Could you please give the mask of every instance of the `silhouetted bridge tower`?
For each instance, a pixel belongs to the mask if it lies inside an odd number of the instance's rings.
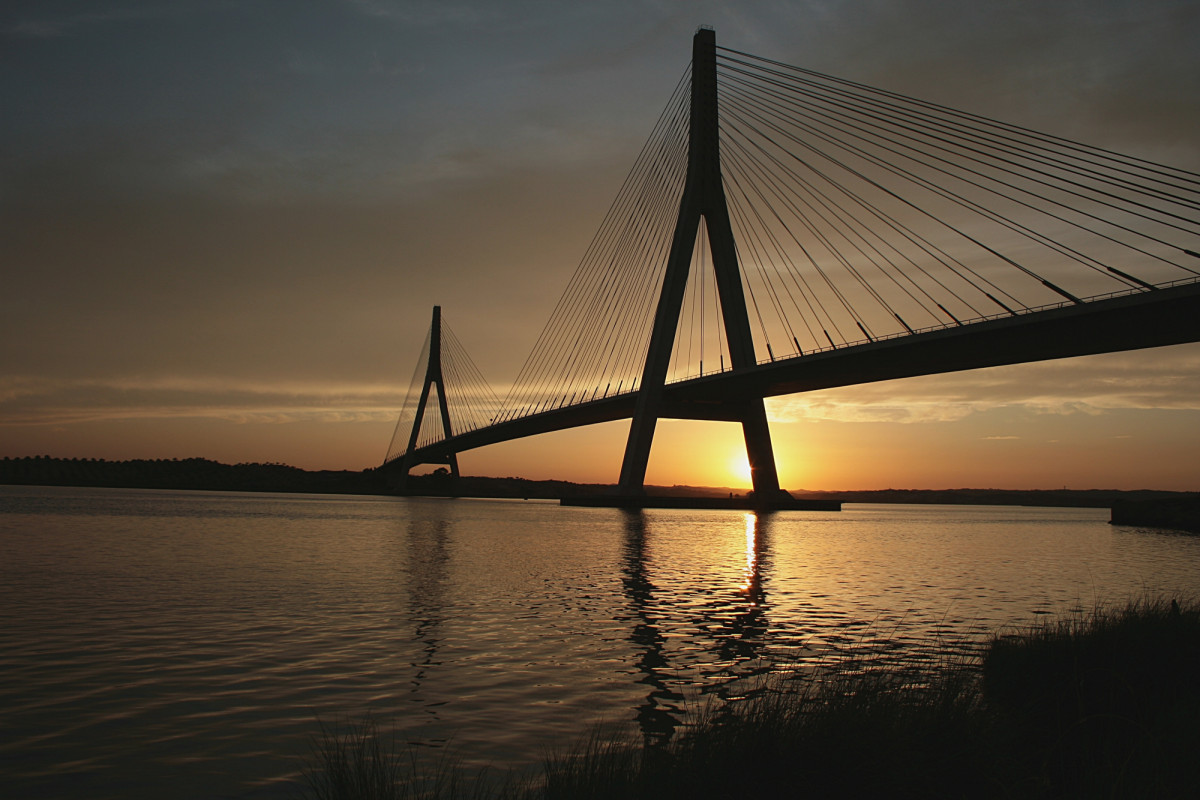
[[[688,160],[686,178],[665,275],[620,474],[619,489],[624,495],[642,492],[655,428],[663,409],[663,391],[701,220],[703,218],[712,254],[713,269],[733,372],[754,368],[757,362],[722,180],[718,131],[715,32],[703,29],[694,36],[693,48]],[[776,496],[780,490],[763,400],[761,396],[717,401],[705,409],[704,419],[716,414],[742,423],[755,494],[760,497]]]
[[[411,459],[416,451],[421,427],[432,391],[436,400],[443,439],[450,439],[452,432],[442,362],[442,326],[440,306],[434,306],[430,330],[430,337],[425,374],[415,412],[415,423],[411,429],[405,454],[401,461],[401,475],[406,477],[413,464]],[[425,457],[424,463],[443,463],[447,465],[454,479],[460,477],[456,451],[448,450],[441,453]]]
[[[655,429],[660,418],[734,421],[742,425],[756,498],[764,503],[782,499],[763,398],[888,379],[1200,341],[1200,175],[715,46],[714,31],[701,28],[694,37],[690,74],[680,84],[505,400],[496,399],[437,309],[411,393],[384,463],[404,476],[418,464],[446,464],[457,476],[457,452],[512,439],[618,419],[632,419],[618,483],[621,496],[641,495]]]

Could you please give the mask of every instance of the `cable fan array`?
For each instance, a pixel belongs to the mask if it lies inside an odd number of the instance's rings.
[[[635,390],[645,358],[659,289],[662,282],[686,172],[690,85],[689,72],[682,77],[541,334],[507,396],[499,419],[506,420]]]
[[[735,51],[718,47],[722,170],[759,357],[770,359],[1066,303],[1113,292],[1145,290],[1200,275],[1200,191],[1197,175]]]
[[[1200,277],[1200,175],[724,48],[717,48],[718,118],[722,176],[759,361],[801,357],[814,352],[1124,293],[1150,291]],[[458,341],[445,328],[443,370],[454,433],[637,391],[688,169],[690,70],[681,78],[503,403],[499,405]],[[731,368],[704,221],[700,222],[667,381]],[[387,458],[403,454],[419,395],[425,354],[414,380]],[[435,400],[430,399],[417,440],[418,447],[444,438]]]
[[[440,319],[440,370],[452,435],[462,434],[492,424],[499,410],[500,402],[460,341],[447,324],[444,315]],[[433,333],[431,329],[427,336],[384,462],[403,456],[408,447],[412,428],[430,367],[430,349]],[[447,439],[443,426],[437,384],[431,383],[415,445],[418,449]]]

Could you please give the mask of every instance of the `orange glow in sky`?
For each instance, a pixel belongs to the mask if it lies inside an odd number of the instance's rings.
[[[464,349],[499,395],[514,381],[688,63],[696,24],[712,23],[722,45],[1189,170],[1200,171],[1200,110],[1193,87],[1200,72],[1200,18],[1168,3],[1037,4],[1037,37],[1025,15],[995,14],[984,5],[897,2],[868,15],[836,3],[818,20],[804,3],[699,4],[699,19],[671,3],[487,4],[305,3],[289,25],[236,4],[181,4],[169,14],[67,12],[71,4],[25,4],[0,26],[6,60],[0,91],[9,101],[0,135],[0,266],[0,457],[141,459],[202,457],[225,462],[281,462],[309,469],[362,470],[382,463],[429,326],[431,307],[440,304]],[[770,398],[766,404],[781,485],[789,489],[978,488],[1091,488],[1200,490],[1200,345],[1195,344]],[[630,423],[626,419],[460,453],[463,474],[615,483]],[[732,423],[661,420],[651,452],[647,483],[750,487],[741,427]],[[722,362],[713,281],[703,278],[686,295],[699,322],[696,359],[709,371]],[[1080,64],[1103,79],[1080,83]]]
[[[745,451],[733,453],[728,463],[729,476],[727,485],[731,487],[740,488],[750,487],[752,484],[752,475],[750,466]]]

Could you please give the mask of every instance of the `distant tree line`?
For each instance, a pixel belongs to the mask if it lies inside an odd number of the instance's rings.
[[[309,471],[279,463],[241,463],[230,465],[202,458],[111,461],[103,459],[58,458],[43,456],[0,459],[0,484],[169,489],[373,494],[384,492],[382,477],[375,470],[353,471]]]
[[[387,476],[381,468],[357,471],[308,471],[280,463],[241,463],[230,465],[202,458],[111,461],[103,459],[58,458],[43,456],[0,459],[0,484],[234,491],[292,492],[354,494],[395,494],[395,475]],[[1019,490],[973,489],[921,490],[890,489],[886,490],[825,492],[792,491],[797,498],[829,499],[849,503],[901,503],[1041,506],[1110,508],[1120,503],[1159,504],[1178,501],[1195,510],[1200,501],[1200,493],[1147,490]],[[463,477],[455,481],[444,467],[430,473],[408,477],[406,493],[416,495],[555,499],[615,491],[615,486],[550,480],[536,481],[513,477]],[[727,496],[728,488],[680,486],[647,486],[648,493],[669,496]]]

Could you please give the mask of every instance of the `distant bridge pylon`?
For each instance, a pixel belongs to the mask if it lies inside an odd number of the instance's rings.
[[[442,365],[442,331],[441,306],[434,306],[429,336],[428,356],[425,373],[406,448],[401,460],[400,485],[402,489],[413,466],[419,436],[424,422],[431,390],[435,394],[443,439],[450,439],[453,435]],[[421,463],[442,463],[448,465],[453,479],[459,479],[459,470],[456,451],[448,450],[440,454],[426,456]]]

